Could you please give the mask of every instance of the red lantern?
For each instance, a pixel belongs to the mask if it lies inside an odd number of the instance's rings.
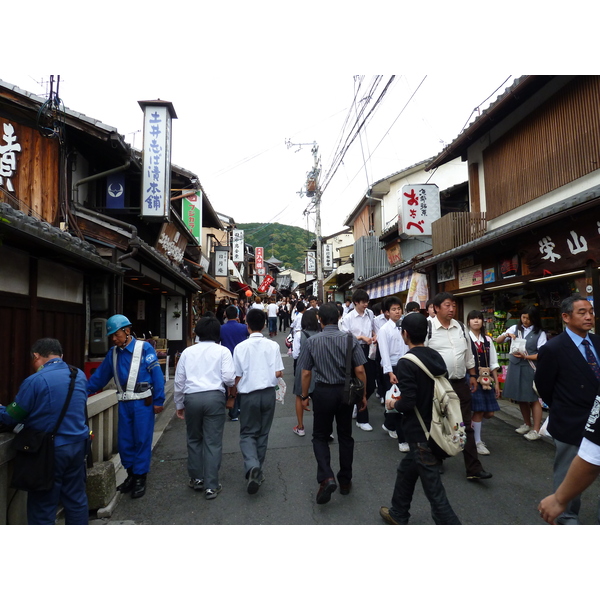
[[[247,295],[245,296],[249,298],[252,296],[253,292],[250,290],[246,290],[245,295]]]

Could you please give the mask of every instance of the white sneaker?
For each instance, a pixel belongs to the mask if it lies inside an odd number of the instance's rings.
[[[408,453],[410,450],[409,444],[405,442],[403,443],[399,443],[399,451],[404,453]]]
[[[540,433],[539,433],[533,429],[531,429],[528,433],[524,435],[525,439],[532,441],[538,440],[542,437]]]
[[[357,411],[358,413],[357,405],[355,405],[353,409],[352,418],[355,419],[357,418]]]
[[[357,422],[356,425],[364,431],[371,431],[373,430],[372,426],[368,423],[361,423]]]
[[[518,428],[514,431],[519,434],[524,434],[528,433],[531,429],[531,427],[525,424],[523,424]]]
[[[396,431],[390,430],[386,428],[385,424],[382,424],[382,429],[386,432],[387,432],[390,437],[394,439],[398,439],[396,438],[398,437]]]
[[[490,453],[489,449],[488,449],[483,441],[479,441],[481,442],[477,442],[476,446],[477,450],[477,453],[483,455],[489,455]]]

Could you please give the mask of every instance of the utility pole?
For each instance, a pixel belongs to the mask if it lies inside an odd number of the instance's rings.
[[[311,199],[310,205],[305,209],[304,214],[311,213],[314,209],[315,215],[316,251],[316,262],[317,298],[324,301],[322,253],[322,243],[321,220],[320,210],[321,198],[320,177],[321,169],[317,143],[313,141],[311,152],[313,155],[313,168],[307,175],[305,187],[298,192],[301,197],[305,195]],[[298,144],[293,144],[290,140],[286,140],[286,147],[310,145],[302,143]]]

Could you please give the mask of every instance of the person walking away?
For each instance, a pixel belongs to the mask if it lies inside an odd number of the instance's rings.
[[[220,328],[220,338],[221,344],[229,350],[232,356],[235,348],[238,344],[248,338],[248,329],[246,325],[242,325],[239,321],[239,317],[234,317],[234,307],[231,306],[226,309],[227,322]],[[231,421],[238,421],[239,417],[239,399],[236,394],[233,405],[228,411],[228,415]]]
[[[402,313],[401,301],[396,297],[388,297],[384,303],[384,310],[389,314],[389,318],[385,325],[380,328],[378,335],[378,343],[382,366],[384,387],[383,394],[384,399],[387,392],[395,384],[399,384],[394,369],[401,357],[409,350],[403,339],[400,324]],[[389,436],[398,440],[400,452],[409,452],[409,446],[404,437],[401,421],[401,415],[397,413],[386,411],[382,428]]]
[[[354,443],[352,435],[352,406],[343,403],[344,386],[346,379],[346,359],[349,335],[338,328],[339,313],[334,303],[327,302],[319,310],[318,317],[323,328],[321,332],[303,341],[297,367],[302,372],[302,392],[301,397],[304,407],[308,409],[311,397],[313,404],[313,449],[317,463],[317,480],[319,487],[316,497],[317,504],[329,503],[332,494],[337,488],[336,478],[330,464],[331,457],[329,443],[335,419],[337,429],[339,450],[339,470],[337,474],[341,494],[346,495],[350,493],[353,475],[352,471]],[[357,339],[353,335],[351,361],[355,374],[367,388],[364,366],[366,359]],[[363,396],[360,411],[366,410],[367,398]],[[309,397],[309,390],[314,376],[314,390]]]
[[[94,393],[103,389],[112,378],[116,383],[119,403],[118,432],[118,448],[122,464],[127,471],[127,478],[117,489],[123,493],[131,492],[131,498],[140,498],[145,494],[147,474],[150,470],[155,414],[162,412],[165,399],[164,378],[154,349],[150,343],[138,340],[132,334],[132,325],[129,319],[121,314],[115,314],[107,320],[107,334],[114,346],[88,381],[88,393]]]
[[[235,392],[235,377],[233,361],[231,353],[226,347],[219,344],[221,326],[216,318],[202,318],[196,325],[195,332],[199,339],[198,343],[185,349],[181,355],[176,369],[174,383],[174,401],[178,418],[185,420],[187,440],[189,487],[198,491],[204,491],[205,499],[214,499],[223,490],[218,478],[222,456],[222,440],[225,421],[225,408],[233,408]],[[237,308],[231,305],[227,309],[232,314]]]
[[[320,332],[320,327],[318,317],[318,312],[314,310],[306,310],[303,315],[301,323],[302,329],[296,332],[293,342],[293,349],[292,356],[296,364],[301,351],[302,341]],[[304,407],[302,401],[302,392],[301,369],[296,369],[294,376],[294,391],[296,403],[297,426],[293,427],[293,432],[302,437],[305,435],[305,431],[303,419],[303,413],[309,409]],[[314,388],[314,382],[312,382],[307,395],[311,394]]]
[[[340,322],[340,329],[345,332],[351,332],[356,338],[360,345],[366,360],[364,367],[367,379],[366,392],[367,401],[375,390],[377,373],[375,360],[369,359],[370,346],[376,341],[376,337],[373,324],[374,316],[371,310],[367,308],[369,301],[369,295],[363,289],[359,289],[352,295],[352,301],[354,305],[354,309],[346,314]],[[356,421],[356,425],[364,431],[372,431],[372,427],[369,423],[369,418],[368,407],[362,411],[355,411]]]
[[[397,474],[390,508],[381,506],[380,515],[386,523],[396,525],[405,525],[409,523],[411,503],[416,483],[419,478],[425,494],[430,504],[432,517],[437,525],[461,524],[449,502],[440,475],[441,460],[435,450],[440,450],[432,440],[428,440],[416,413],[417,409],[423,420],[426,430],[430,431],[431,423],[434,382],[418,365],[408,360],[400,359],[394,369],[402,395],[398,401],[391,399],[386,401],[386,408],[403,414],[402,427],[410,449],[397,468]],[[439,353],[423,345],[427,334],[427,318],[419,313],[410,313],[403,319],[402,336],[411,353],[421,360],[434,376],[445,375],[446,365]]]
[[[269,337],[275,337],[277,334],[277,313],[278,309],[274,299],[271,299],[268,305],[267,310],[268,321],[269,333]]]
[[[580,295],[572,295],[561,302],[561,314],[566,329],[540,348],[538,356],[538,367],[535,374],[535,381],[540,397],[549,407],[548,431],[554,440],[555,454],[553,469],[553,480],[554,490],[558,490],[582,443],[582,438],[590,426],[585,424],[594,406],[600,383],[600,336],[590,333],[595,321],[593,308],[590,302]],[[558,524],[573,525],[580,524],[579,513],[582,499],[576,493],[556,520]],[[598,510],[598,520],[600,523],[600,504]]]
[[[247,313],[246,321],[250,335],[248,339],[238,344],[235,348],[233,356],[240,410],[240,448],[242,453],[248,493],[255,494],[264,480],[263,468],[268,444],[268,438],[275,411],[276,399],[275,388],[277,384],[277,378],[281,376],[284,369],[279,346],[276,342],[266,339],[261,332],[265,324],[265,314],[262,310],[252,309]]]
[[[471,405],[471,395],[476,389],[475,361],[464,326],[455,319],[456,303],[451,293],[441,292],[436,295],[432,301],[436,316],[430,319],[425,345],[439,352],[445,362],[449,381],[460,400],[461,408],[461,413],[465,427],[466,441],[465,447],[462,453],[465,464],[467,480],[474,481],[492,478],[492,474],[484,470],[478,458],[473,429],[471,423],[472,410]],[[465,377],[468,372],[468,385]]]
[[[55,525],[58,506],[63,506],[66,525],[88,525],[88,502],[86,492],[86,447],[90,433],[86,418],[87,382],[84,373],[78,369],[68,407],[54,439],[55,450],[54,483],[52,489],[27,493],[27,521],[29,525]],[[62,360],[63,352],[60,342],[52,337],[36,340],[31,349],[31,362],[34,373],[23,381],[13,402],[6,407],[0,405],[0,423],[13,427],[21,423],[26,427],[39,431],[52,432],[56,426],[67,397],[71,381],[70,367]]]
[[[476,390],[472,394],[472,424],[477,451],[481,455],[489,455],[490,451],[481,438],[482,421],[493,417],[495,411],[500,410],[497,400],[500,396],[500,389],[498,379],[499,364],[497,358],[497,353],[492,338],[485,334],[483,312],[473,309],[467,316],[467,323],[471,344],[471,349],[475,359],[475,370],[478,375],[481,367],[488,368],[490,372],[490,378],[493,383],[492,389],[483,389],[482,383],[478,382]]]

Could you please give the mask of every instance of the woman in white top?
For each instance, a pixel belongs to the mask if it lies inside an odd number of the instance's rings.
[[[503,395],[518,402],[525,423],[515,431],[520,434],[525,434],[525,438],[531,441],[539,439],[542,416],[542,407],[537,395],[533,389],[533,383],[535,371],[535,362],[538,356],[538,350],[547,340],[546,334],[541,327],[541,319],[538,309],[534,306],[529,306],[522,312],[520,324],[512,326],[503,334],[497,338],[497,342],[502,343],[508,336],[512,339],[519,337],[525,338],[526,342],[525,352],[509,356],[509,363]]]
[[[478,378],[481,366],[490,369],[491,389],[486,389],[478,382],[476,391],[472,395],[472,424],[478,454],[487,455],[491,453],[481,438],[482,422],[484,418],[489,419],[500,409],[497,400],[500,396],[500,389],[497,374],[499,367],[496,350],[492,339],[485,334],[483,312],[473,309],[467,316],[467,326],[469,330],[472,350],[476,363],[475,367]]]

